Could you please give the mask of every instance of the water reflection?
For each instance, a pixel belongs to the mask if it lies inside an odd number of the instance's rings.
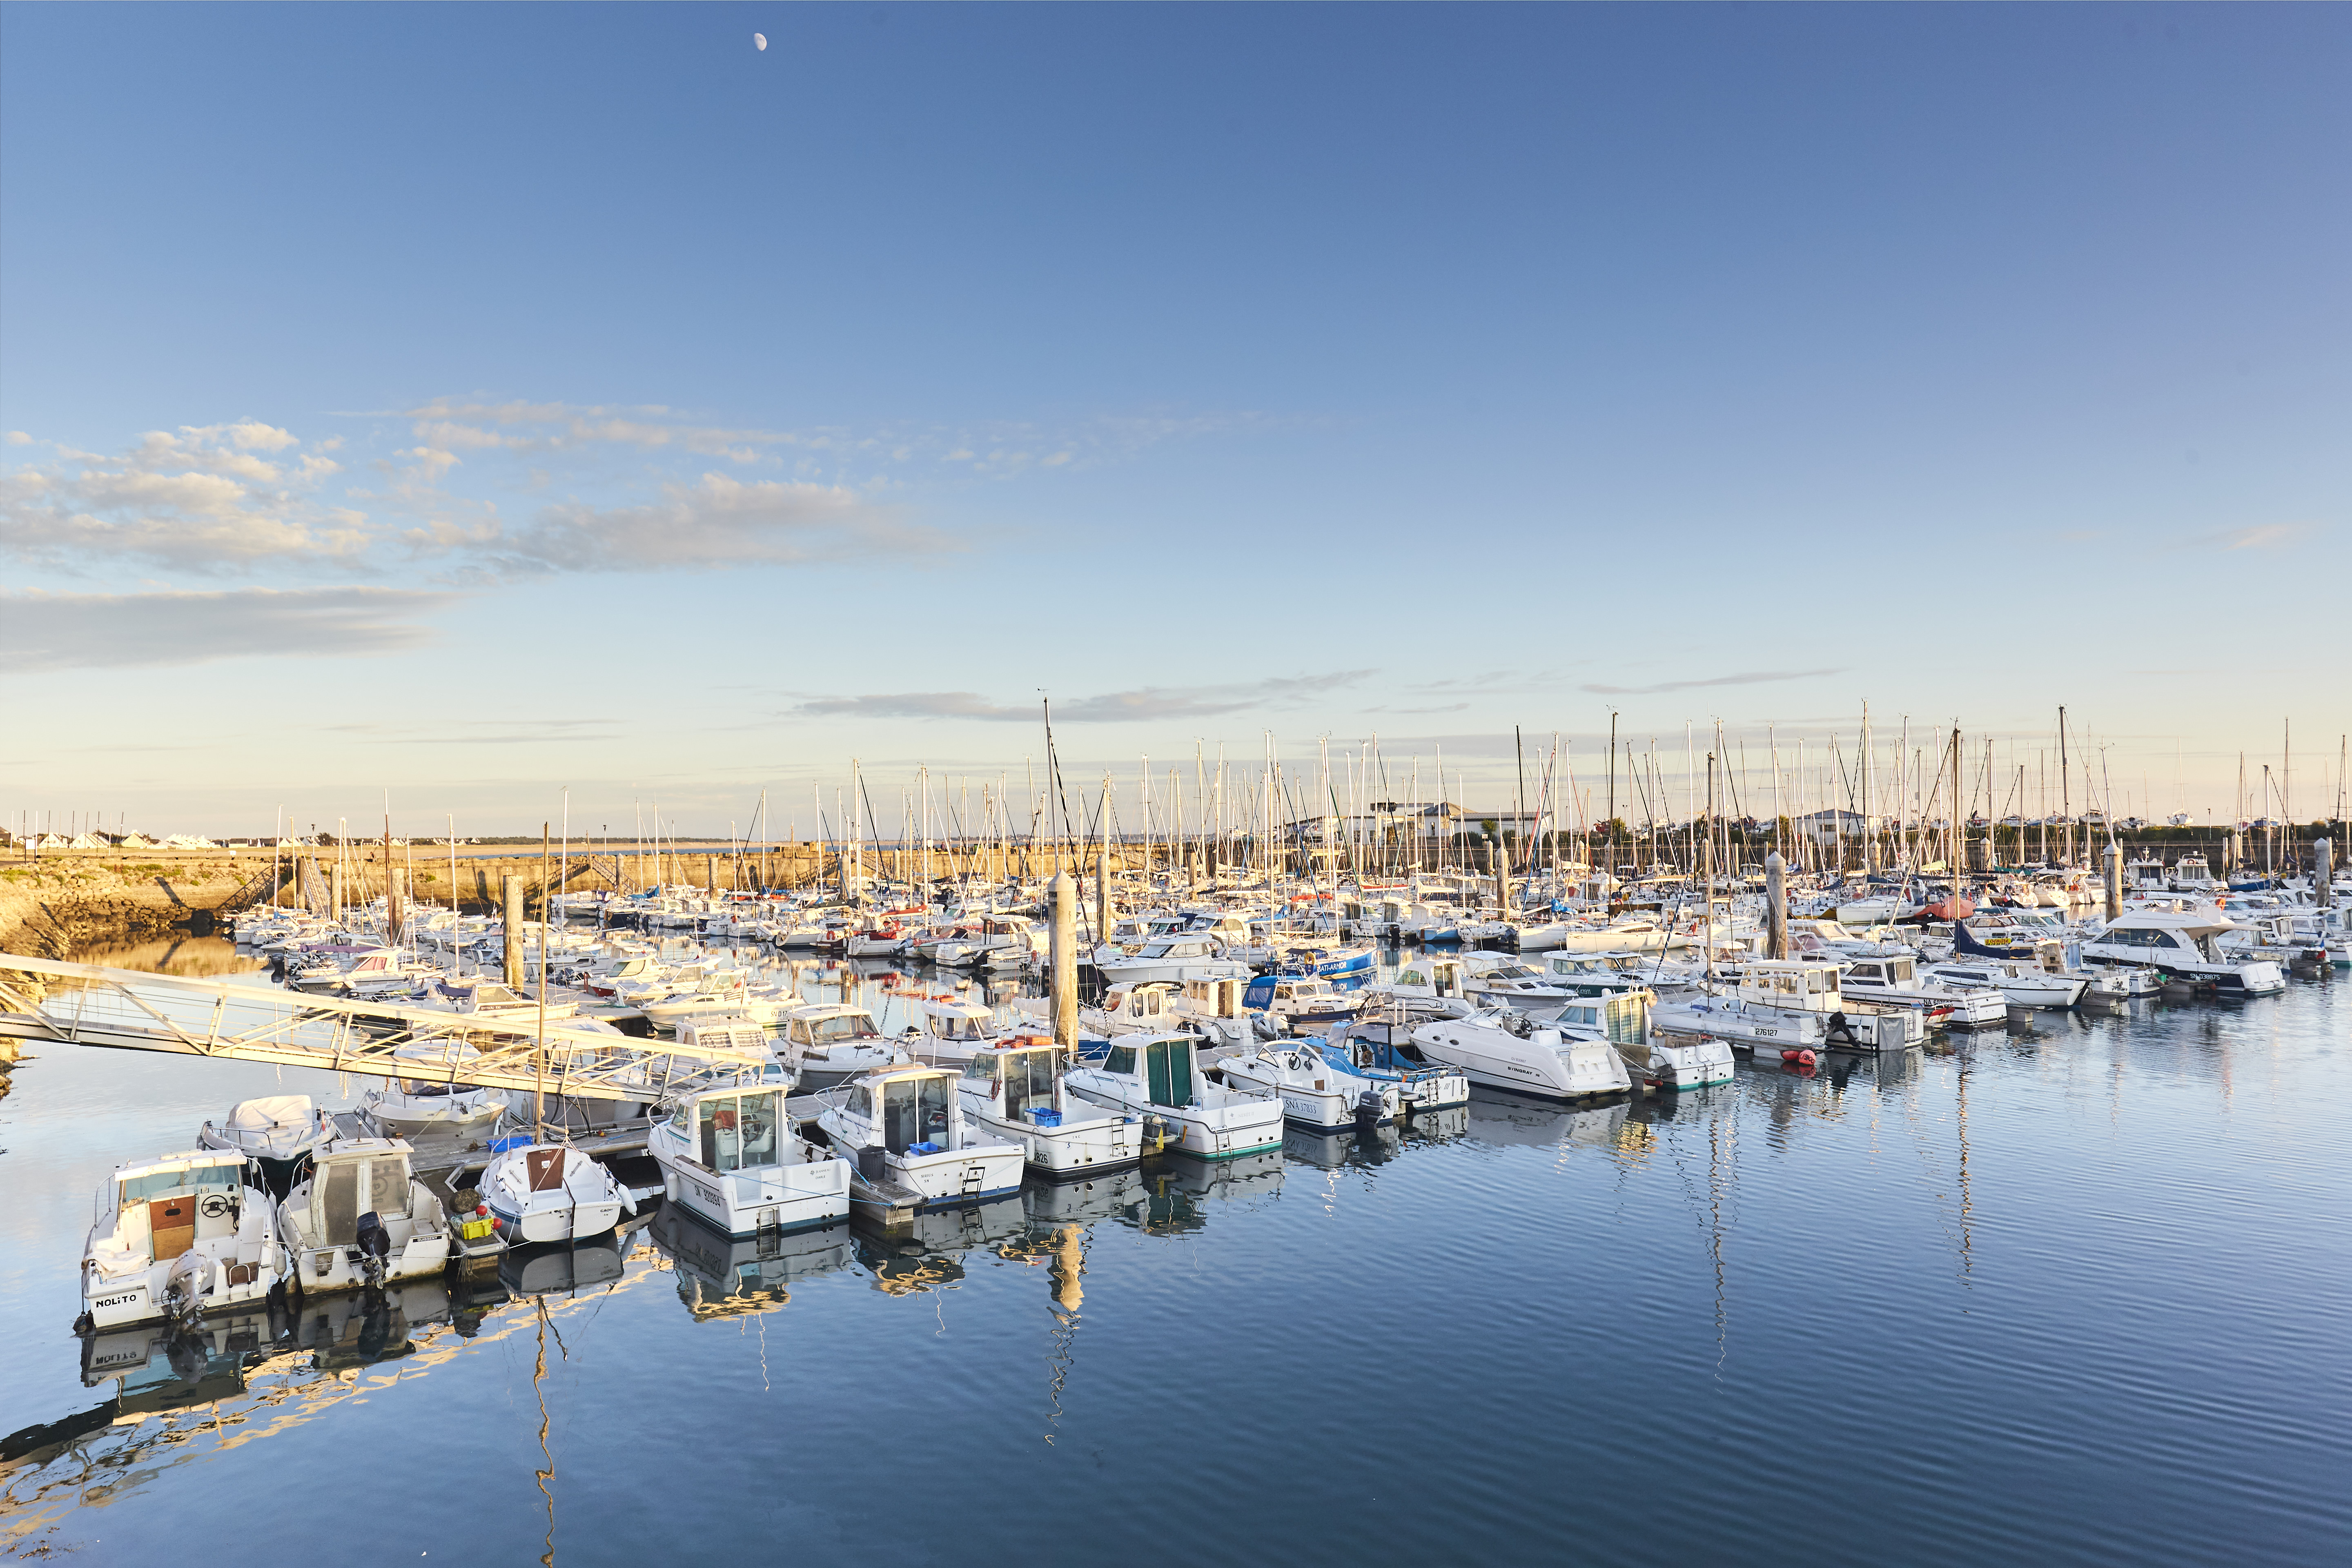
[[[888,1294],[906,1295],[940,1289],[965,1279],[963,1260],[967,1253],[1025,1233],[1028,1223],[1023,1202],[1016,1194],[988,1203],[946,1211],[918,1213],[909,1226],[883,1237],[861,1230],[856,1233],[857,1257],[873,1276],[873,1289]]]
[[[846,1268],[856,1260],[855,1238],[846,1224],[785,1232],[769,1232],[750,1239],[732,1238],[715,1230],[681,1205],[664,1205],[654,1219],[648,1234],[671,1263],[678,1297],[697,1322],[780,1310],[790,1300],[790,1286],[796,1281]]]
[[[1613,1147],[1633,1112],[1624,1098],[1603,1105],[1571,1109],[1474,1087],[1465,1111],[1468,1137],[1495,1147],[1531,1146],[1557,1148],[1564,1152],[1571,1146]]]

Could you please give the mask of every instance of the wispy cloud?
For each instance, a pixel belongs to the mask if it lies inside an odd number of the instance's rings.
[[[446,593],[360,586],[283,591],[257,588],[216,592],[163,592],[125,595],[0,594],[0,670],[27,674],[74,668],[177,666],[246,656],[343,657],[404,651],[430,641],[432,630],[422,619],[457,597]]]
[[[1245,684],[1186,688],[1143,688],[1055,702],[1052,716],[1056,722],[1096,723],[1210,717],[1254,709],[1290,705],[1363,680],[1371,671],[1355,670],[1271,679]],[[955,719],[1005,722],[1037,722],[1044,717],[1039,704],[1003,704],[971,691],[872,694],[810,699],[793,710],[803,717]]]
[[[1588,693],[1612,696],[1656,695],[1697,689],[1759,684],[1833,675],[1843,673],[1842,667],[1807,670],[1744,672],[1706,678],[1671,681],[1639,687],[1601,684],[1584,684],[1580,689]]]
[[[2267,524],[2249,527],[2209,537],[2205,542],[2215,543],[2231,552],[2275,548],[2292,542],[2309,531],[2305,526],[2295,524]]]
[[[604,509],[574,503],[544,509],[532,527],[488,548],[509,569],[528,572],[681,569],[744,563],[831,560],[885,552],[935,554],[961,548],[950,535],[908,523],[896,512],[840,487],[779,481],[745,482],[712,471],[695,485],[667,485],[659,502]]]

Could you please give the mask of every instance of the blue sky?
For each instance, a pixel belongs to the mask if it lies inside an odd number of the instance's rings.
[[[1071,773],[1261,754],[1269,729],[1290,763],[1379,734],[1394,774],[1441,745],[1474,797],[1499,799],[1512,725],[1593,751],[1608,726],[1680,757],[1684,725],[1850,746],[1864,700],[1885,727],[1960,725],[2033,767],[2060,702],[2147,803],[2228,815],[2241,750],[2276,765],[2292,719],[2298,816],[2336,790],[2352,414],[2352,16],[2339,7],[7,7],[0,8],[0,645],[13,714],[0,801],[216,831],[375,808],[491,831],[546,816],[559,789],[605,820],[650,797],[692,829],[740,819],[761,784],[803,802],[861,757],[890,807],[910,770],[1018,783],[1049,690]]]

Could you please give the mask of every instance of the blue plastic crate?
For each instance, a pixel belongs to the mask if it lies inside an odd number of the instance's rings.
[[[1027,1113],[1034,1125],[1041,1127],[1059,1127],[1062,1122],[1062,1111],[1049,1108],[1031,1109]]]

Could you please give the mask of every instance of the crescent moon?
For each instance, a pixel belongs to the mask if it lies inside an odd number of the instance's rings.
[[[761,51],[765,51],[768,46],[768,41],[763,34],[754,33],[754,40],[756,48]]]

